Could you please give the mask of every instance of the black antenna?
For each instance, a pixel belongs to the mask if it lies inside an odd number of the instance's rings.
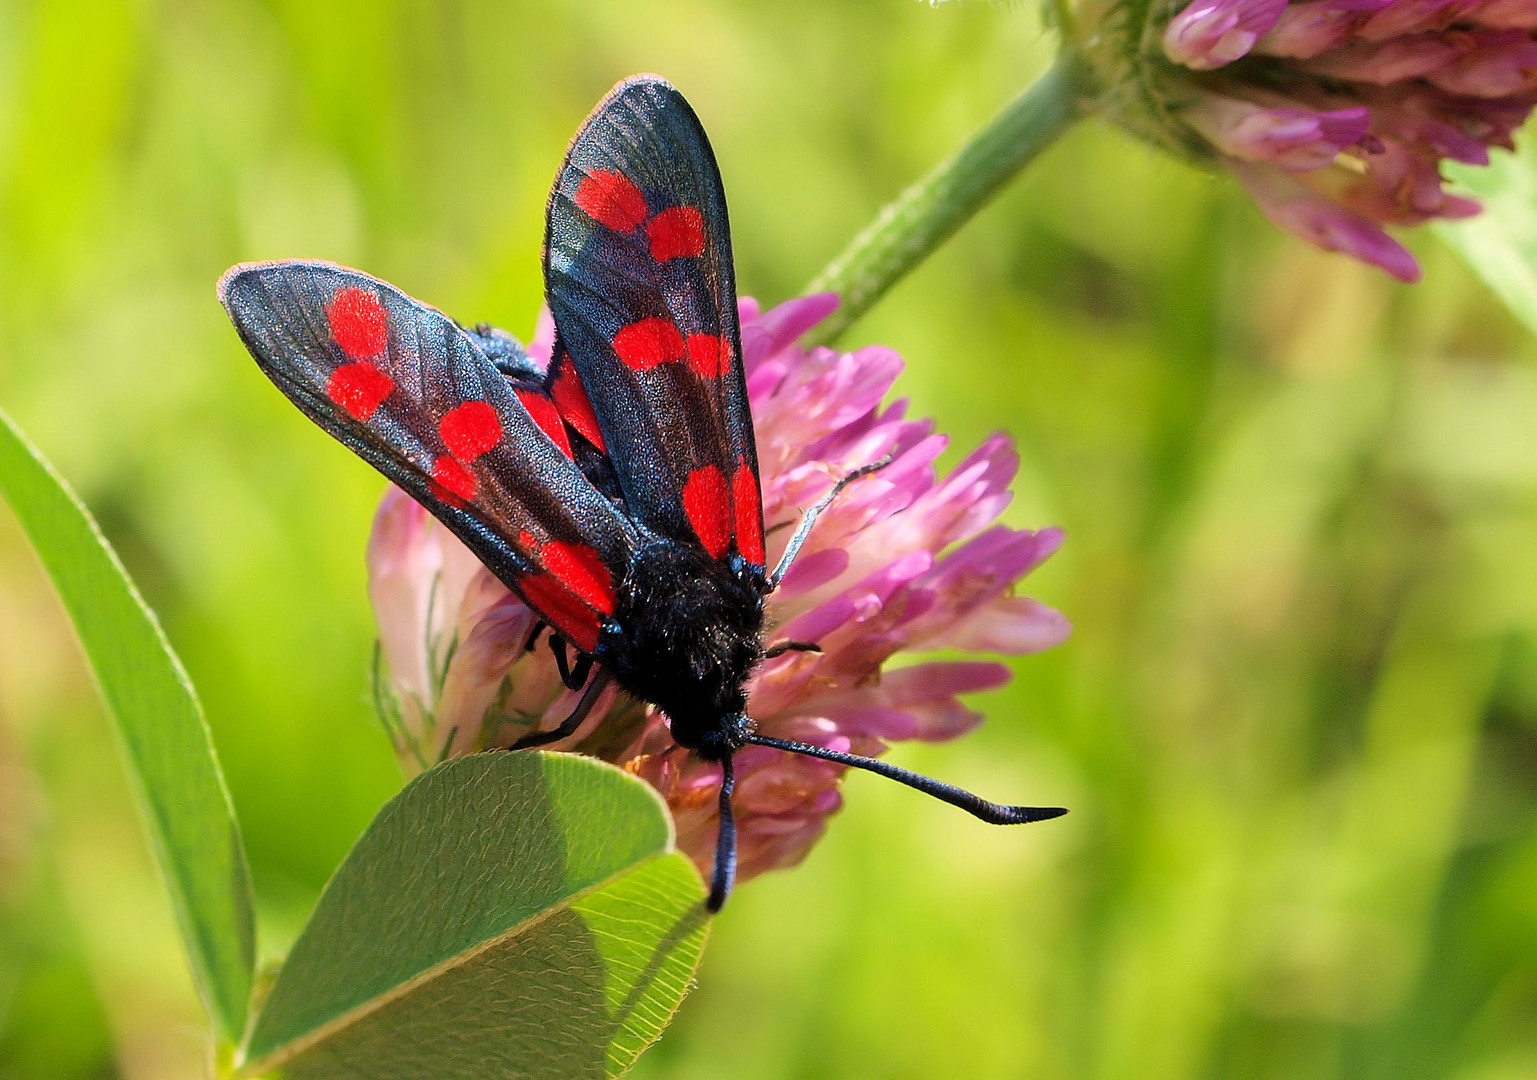
[[[736,868],[736,833],[731,806],[731,797],[734,787],[734,775],[732,758],[729,754],[722,759],[723,776],[719,794],[719,825],[711,890],[707,903],[708,911],[713,914],[720,910],[732,890]]]
[[[840,752],[812,744],[751,734],[745,742],[822,759],[872,772],[897,781],[966,811],[985,822],[1002,825],[1030,823],[1060,817],[1068,812],[1066,808],[1015,806],[992,803],[962,789],[874,758]],[[727,786],[722,788],[722,838],[729,824],[729,808],[726,801]],[[718,891],[721,878],[721,859],[718,847],[716,869],[716,887]],[[728,759],[725,784],[730,785],[732,777]],[[717,893],[712,891],[712,911],[719,909],[715,901]],[[734,872],[734,831],[732,832],[732,868]]]
[[[845,475],[806,513],[789,542],[776,568],[767,581],[767,591],[772,592],[777,588],[792,564],[818,518],[850,483],[860,478],[885,468],[893,462],[893,457],[889,454],[879,460],[855,469]]]

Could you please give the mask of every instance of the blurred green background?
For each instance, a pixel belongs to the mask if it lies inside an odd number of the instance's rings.
[[[993,428],[1013,432],[1025,457],[1011,523],[1065,526],[1068,544],[1027,586],[1076,622],[1068,645],[1018,663],[1014,686],[978,700],[992,719],[975,737],[893,757],[986,792],[1072,806],[1070,818],[1023,832],[990,829],[874,777],[852,777],[845,811],[802,868],[751,882],[717,922],[696,989],[637,1077],[1526,1078],[1537,1072],[1537,348],[1429,234],[1414,239],[1427,279],[1412,289],[1273,233],[1235,190],[1092,123],[1072,132],[983,216],[889,296],[846,340],[891,343],[910,364],[900,388],[956,438],[951,462]],[[371,646],[361,549],[382,481],[291,408],[249,362],[213,297],[215,277],[238,259],[317,255],[361,266],[466,320],[488,319],[526,337],[538,303],[542,203],[567,137],[614,80],[641,69],[665,73],[692,99],[713,137],[731,199],[741,288],[769,303],[794,294],[876,211],[1045,66],[1052,41],[1029,10],[902,0],[419,2],[0,0],[0,400],[79,489],[158,611],[201,691],[251,852],[265,955],[280,956],[331,868],[401,778],[366,699]],[[199,1013],[105,721],[63,617],[11,518],[0,514],[0,1078],[184,1077],[203,1069]]]

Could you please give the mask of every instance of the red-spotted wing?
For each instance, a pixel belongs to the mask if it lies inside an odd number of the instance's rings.
[[[568,396],[588,403],[631,518],[666,537],[703,546],[716,559],[735,551],[758,568],[764,564],[761,500],[753,431],[744,378],[727,211],[718,167],[702,126],[682,95],[655,76],[638,76],[620,83],[595,109],[571,144],[548,203],[545,252],[546,291],[558,333],[551,374],[558,377],[568,361],[579,378]],[[550,395],[559,405],[561,382],[553,381]]]
[[[615,610],[615,590],[634,552],[635,529],[570,460],[568,448],[547,435],[549,402],[542,395],[519,392],[472,336],[440,312],[363,273],[320,261],[236,265],[220,281],[219,296],[249,350],[272,381],[309,416],[429,509],[550,623],[586,652],[596,647],[600,626]],[[557,417],[552,428],[565,436]]]

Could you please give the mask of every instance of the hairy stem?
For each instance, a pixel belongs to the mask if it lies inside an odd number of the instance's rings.
[[[885,292],[937,248],[975,214],[1023,168],[1068,129],[1085,110],[1089,92],[1089,75],[1082,60],[1065,51],[1045,74],[1013,100],[951,156],[882,209],[874,221],[805,288],[807,294],[834,290],[843,300],[838,310],[818,327],[810,339],[815,343],[829,343],[866,312]]]

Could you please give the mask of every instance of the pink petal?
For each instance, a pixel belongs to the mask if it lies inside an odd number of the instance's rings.
[[[805,457],[808,448],[851,423],[858,422],[877,407],[902,369],[900,357],[889,349],[871,346],[852,353],[838,354],[820,347],[805,355],[802,362],[792,365],[782,358],[762,364],[748,384],[755,417],[760,462],[766,473],[772,474]]]
[[[1441,31],[1452,25],[1473,5],[1473,0],[1397,0],[1383,10],[1374,15],[1361,26],[1358,33],[1363,40],[1375,42],[1384,41],[1407,34],[1426,31]]]
[[[1197,70],[1208,70],[1225,65],[1245,55],[1259,38],[1275,26],[1286,6],[1286,0],[1194,0],[1168,23],[1163,38],[1163,47],[1167,56],[1175,62]]]
[[[969,651],[1001,653],[1007,655],[1027,655],[1053,647],[1067,639],[1071,631],[1071,623],[1060,613],[1030,597],[999,597],[980,607],[946,633],[946,643],[952,647]]]
[[[934,556],[928,551],[919,550],[906,553],[852,587],[845,593],[854,603],[859,617],[868,619],[878,612],[903,588],[929,571],[934,564]]]
[[[392,679],[424,705],[430,706],[432,656],[425,647],[430,633],[427,623],[427,608],[433,580],[441,571],[441,552],[429,539],[428,531],[434,521],[423,507],[396,487],[390,485],[380,503],[367,544],[368,591],[379,632],[381,648]]]
[[[534,334],[527,347],[528,356],[542,367],[547,368],[552,358],[554,340],[556,331],[552,315],[547,305],[541,304],[536,319]]]
[[[489,574],[463,544],[404,492],[389,486],[377,511],[366,554],[369,577],[368,590],[392,684],[406,711],[408,726],[416,735],[434,709],[433,690],[457,635],[466,631],[475,612],[464,605],[483,608],[507,590],[501,585],[482,593],[473,587]]]
[[[943,593],[946,617],[952,619],[970,610],[984,600],[1009,588],[1019,579],[1037,567],[1060,546],[1062,535],[1056,528],[1034,533],[995,526],[943,557],[933,571],[922,580],[922,586]]]
[[[1309,58],[1342,45],[1353,36],[1357,28],[1375,12],[1391,4],[1395,0],[1314,0],[1314,2],[1290,4],[1283,13],[1275,27],[1256,44],[1253,51],[1258,54],[1292,58]]]
[[[832,780],[828,766],[817,764],[802,764],[809,759],[779,752],[771,762],[755,766],[746,765],[741,769],[733,808],[743,813],[767,816],[784,815],[809,809],[814,805],[815,796]]]
[[[1426,76],[1455,62],[1464,51],[1443,35],[1428,33],[1394,39],[1380,44],[1360,44],[1322,54],[1298,66],[1300,70],[1333,78],[1384,85]]]
[[[1324,197],[1381,224],[1417,225],[1434,218],[1459,218],[1478,213],[1478,203],[1444,191],[1435,160],[1392,139],[1383,142],[1377,152],[1364,159],[1365,173],[1337,169],[1324,170],[1299,177],[1300,181]]]
[[[1013,675],[1006,665],[990,661],[935,661],[898,668],[884,674],[880,686],[869,691],[881,701],[900,707],[913,703],[934,701],[961,693],[995,689],[1008,683]]]
[[[907,712],[917,726],[911,738],[931,742],[948,741],[970,732],[980,725],[985,718],[982,713],[968,708],[953,697],[938,701],[910,706]]]
[[[772,396],[782,384],[786,373],[791,366],[788,359],[759,359],[746,369],[748,395],[752,410],[755,414],[767,408]]]
[[[749,369],[769,356],[791,345],[803,334],[836,310],[841,300],[834,291],[788,300],[750,321],[745,320],[742,329],[742,341],[745,367]]]
[[[1412,283],[1420,279],[1420,269],[1413,256],[1370,219],[1330,201],[1308,189],[1287,173],[1272,166],[1247,163],[1229,159],[1225,164],[1248,191],[1260,208],[1273,223],[1324,250],[1339,252],[1380,267],[1399,280]]]
[[[789,569],[775,594],[775,601],[781,604],[792,597],[815,590],[841,575],[849,565],[849,553],[843,548],[831,548],[807,553],[803,551]]]
[[[1456,98],[1448,95],[1441,103],[1436,115],[1490,146],[1496,146],[1511,150],[1515,149],[1513,135],[1525,122],[1537,100],[1533,95],[1504,100]],[[1436,92],[1428,91],[1427,98]]]
[[[1428,76],[1433,84],[1449,92],[1481,98],[1498,98],[1521,94],[1537,89],[1537,44],[1522,30],[1490,31],[1481,36],[1480,45],[1456,62],[1435,71]]]
[[[848,705],[830,713],[841,733],[871,736],[889,741],[899,741],[915,738],[918,728],[917,720],[911,715],[903,710],[870,705]]]
[[[1248,161],[1269,162],[1294,172],[1320,168],[1332,162],[1343,149],[1361,142],[1372,122],[1369,110],[1363,107],[1324,112],[1318,112],[1296,108],[1264,108],[1246,101],[1208,95],[1184,117],[1222,153]]]
[[[796,640],[819,642],[855,616],[856,605],[849,597],[840,595],[821,604],[816,608],[786,624],[782,629],[783,636]]]
[[[1481,3],[1475,3],[1467,13],[1468,20],[1492,28],[1537,29],[1537,0],[1485,0]]]
[[[1488,141],[1497,144],[1502,130],[1498,122],[1506,110],[1491,110],[1488,103],[1474,99],[1456,98],[1428,87],[1405,93],[1399,86],[1379,90],[1373,89],[1364,95],[1371,110],[1375,132],[1383,138],[1410,145],[1424,144],[1438,156],[1476,165],[1488,165]]]
[[[883,544],[904,548],[925,548],[939,550],[977,533],[998,517],[1013,497],[1008,487],[1018,467],[1018,457],[1007,437],[996,435],[991,437],[957,466],[943,481],[913,501],[911,509],[892,521],[890,531],[870,530],[869,538]]]

